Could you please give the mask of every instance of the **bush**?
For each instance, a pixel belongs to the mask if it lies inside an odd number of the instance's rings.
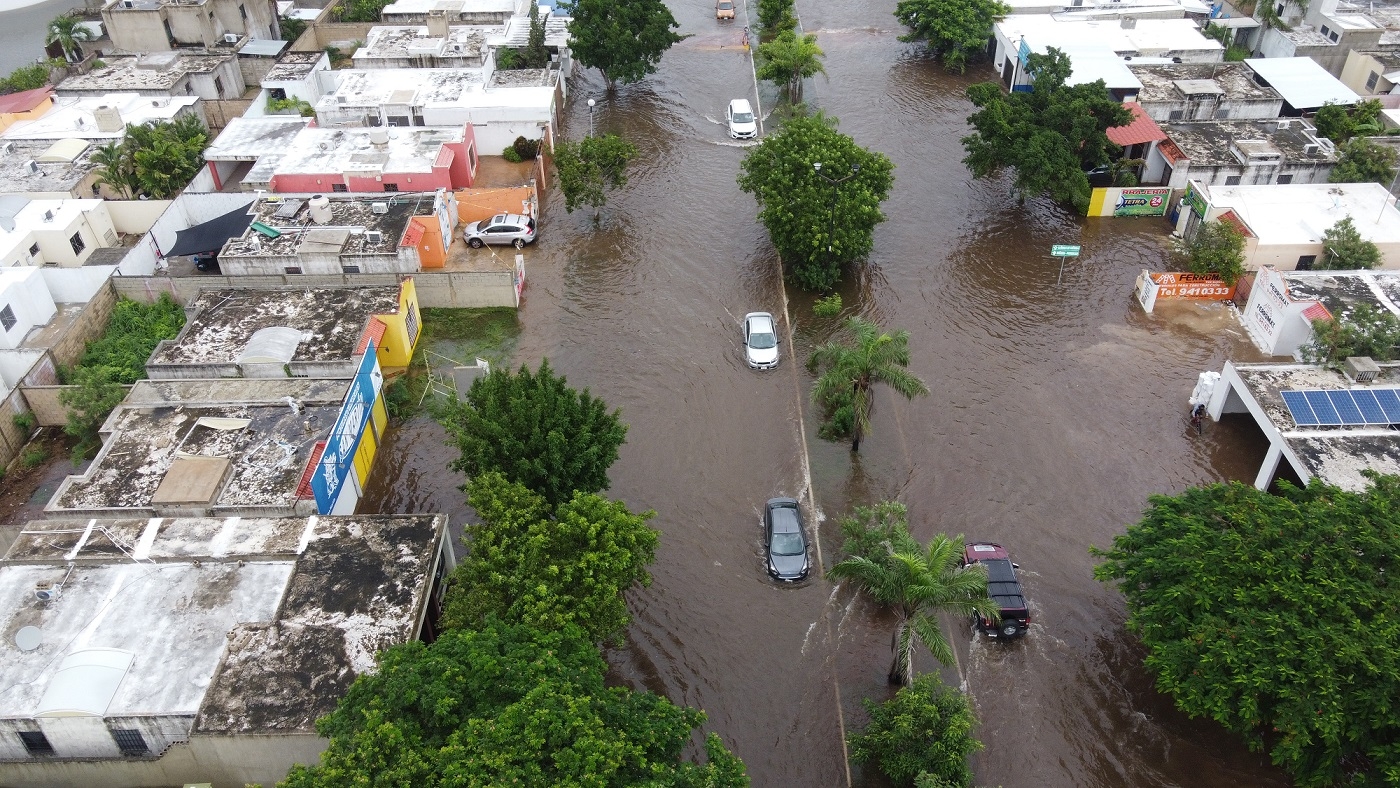
[[[540,140],[531,140],[521,136],[514,141],[512,147],[521,160],[532,160],[537,157],[540,145]]]
[[[503,150],[502,155],[507,161],[514,163],[518,163],[522,161],[522,158],[514,146],[508,146]]]
[[[176,337],[185,322],[184,309],[167,294],[163,294],[156,303],[148,305],[140,302],[124,299],[117,302],[103,335],[87,345],[78,365],[81,368],[110,370],[112,379],[120,384],[131,384],[146,377],[145,364],[159,341]]]
[[[37,467],[45,462],[49,456],[47,451],[42,445],[32,445],[25,448],[22,452],[19,459],[20,466],[26,469],[31,469]]]
[[[33,413],[28,411],[21,413],[12,414],[12,421],[16,428],[26,435],[31,434],[37,425],[37,420]]]
[[[282,40],[290,42],[296,41],[305,31],[307,27],[307,21],[299,19],[279,19]]]
[[[838,292],[823,298],[817,299],[813,306],[813,312],[816,317],[835,317],[841,313],[843,306],[842,298]]]
[[[1390,361],[1400,356],[1400,320],[1392,313],[1362,303],[1357,305],[1347,314],[1339,315],[1330,320],[1314,321],[1312,338],[1301,350],[1302,359],[1315,363],[1336,364],[1351,356],[1368,356],[1379,362]]]
[[[964,788],[972,784],[972,776],[967,757],[983,747],[972,735],[976,720],[969,702],[962,693],[942,685],[935,673],[918,677],[910,686],[900,689],[894,698],[881,705],[867,699],[864,704],[872,719],[864,731],[850,736],[851,759],[858,762],[871,762],[897,786],[911,786],[915,783]]]

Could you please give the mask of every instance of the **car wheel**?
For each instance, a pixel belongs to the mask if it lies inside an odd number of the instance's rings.
[[[523,249],[525,245],[525,240],[518,238],[513,241],[514,248],[519,249]]]
[[[468,245],[472,248],[481,248],[485,243],[479,238],[472,238],[467,241]]]
[[[1006,622],[1003,622],[1000,627],[1000,632],[1003,636],[1008,638],[1013,637],[1018,633],[1018,625],[1013,621]]]

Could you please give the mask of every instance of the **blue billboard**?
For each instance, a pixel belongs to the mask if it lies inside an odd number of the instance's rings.
[[[328,439],[327,444],[311,480],[311,484],[319,514],[332,514],[347,478],[352,471],[354,458],[363,434],[372,417],[372,409],[377,398],[382,378],[378,363],[375,344],[371,342],[365,352]]]

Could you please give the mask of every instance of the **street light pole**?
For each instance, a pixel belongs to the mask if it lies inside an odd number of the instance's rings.
[[[836,195],[839,199],[839,186],[857,175],[860,169],[859,163],[853,164],[850,173],[845,177],[838,179],[834,179],[822,173],[823,163],[814,161],[813,168],[817,175],[837,190]],[[828,244],[828,261],[834,256],[834,235],[837,199],[833,199],[831,205]]]
[[[587,105],[589,109],[590,126],[589,135],[590,137],[594,136],[594,109],[597,102],[592,98],[588,98]]]

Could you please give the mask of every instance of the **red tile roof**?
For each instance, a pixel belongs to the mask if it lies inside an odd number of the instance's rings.
[[[1159,144],[1158,149],[1167,161],[1169,163],[1174,164],[1187,158],[1185,155],[1174,142],[1169,139]]]
[[[55,88],[51,86],[46,86],[41,88],[0,96],[0,114],[30,111],[49,98]]]
[[[1124,102],[1124,106],[1132,111],[1134,118],[1132,122],[1124,126],[1110,128],[1106,130],[1106,134],[1110,141],[1123,147],[1155,141],[1161,141],[1169,138],[1146,113],[1139,104],[1132,102]]]
[[[1219,221],[1227,222],[1231,224],[1240,231],[1243,236],[1247,238],[1252,238],[1256,236],[1237,214],[1231,208],[1215,218]]]
[[[386,325],[381,321],[375,317],[371,317],[368,325],[363,333],[355,351],[355,355],[362,355],[367,349],[371,340],[378,347],[382,346],[382,338],[386,330]]]
[[[327,445],[327,441],[318,441],[314,446],[299,482],[296,493],[298,499],[312,498],[314,495],[311,485],[311,480]]]
[[[416,222],[410,221],[404,235],[400,246],[407,247],[412,246],[416,246],[425,234],[426,230],[424,226]]]
[[[1310,321],[1327,320],[1332,320],[1332,315],[1321,302],[1316,302],[1303,311],[1303,316]]]

